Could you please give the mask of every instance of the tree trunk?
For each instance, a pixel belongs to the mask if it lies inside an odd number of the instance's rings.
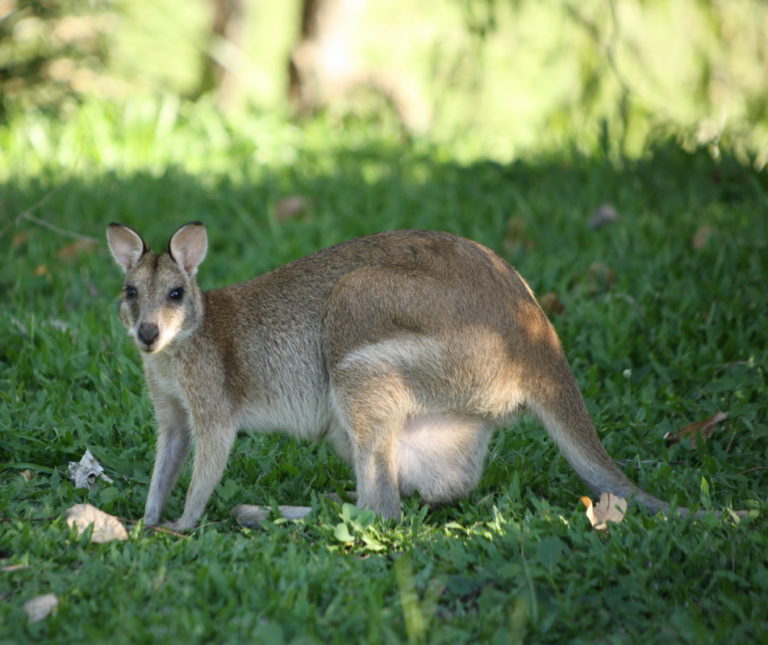
[[[214,91],[216,103],[225,111],[234,108],[242,98],[237,69],[245,14],[243,0],[209,0],[212,10],[209,37],[203,56],[201,76],[197,92],[198,96]]]
[[[355,39],[361,28],[361,19],[367,0],[303,0],[300,37],[290,56],[288,98],[295,112],[301,115],[313,114],[360,89],[373,90],[389,103],[405,127],[413,132],[428,127],[430,112],[418,89],[399,74],[373,70],[358,63],[361,58]]]

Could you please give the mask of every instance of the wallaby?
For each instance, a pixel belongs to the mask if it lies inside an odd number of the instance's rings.
[[[175,232],[165,253],[153,253],[138,233],[121,224],[110,224],[107,234],[110,251],[126,275],[118,314],[140,351],[158,424],[157,453],[144,514],[146,525],[156,525],[193,440],[194,466],[182,516],[170,526],[182,531],[195,526],[224,470],[238,428],[281,430],[301,439],[327,439],[354,468],[358,505],[388,518],[401,517],[400,497],[417,491],[426,503],[450,502],[468,494],[479,480],[492,430],[513,424],[517,414],[526,409],[538,416],[575,471],[595,494],[609,492],[638,502],[656,512],[669,506],[638,488],[617,467],[600,442],[555,331],[525,281],[504,260],[483,245],[449,233],[405,230],[381,233],[338,244],[243,283],[202,292],[195,275],[208,250],[204,225],[194,221]],[[247,506],[238,519],[248,521]]]

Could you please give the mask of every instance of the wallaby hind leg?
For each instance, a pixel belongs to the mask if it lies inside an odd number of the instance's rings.
[[[358,507],[370,509],[387,518],[399,519],[401,515],[400,499],[398,482],[397,443],[406,421],[410,402],[409,394],[397,377],[380,364],[373,370],[371,366],[348,363],[337,368],[334,380],[334,392],[341,423],[348,431],[352,448],[352,461],[356,478]]]
[[[400,519],[401,513],[397,466],[397,438],[401,431],[405,421],[395,403],[391,400],[384,406],[380,397],[371,397],[368,404],[353,408],[350,417],[350,432],[353,438],[353,464],[356,478],[357,498],[357,506],[369,509],[386,518]]]
[[[391,441],[380,441],[373,444],[359,446],[359,450],[354,459],[354,464],[357,486],[357,505],[362,508],[369,509],[384,517],[399,520],[401,516],[401,509],[397,478],[396,464],[392,452]]]

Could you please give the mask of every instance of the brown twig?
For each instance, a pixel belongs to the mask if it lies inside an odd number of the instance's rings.
[[[52,197],[64,188],[68,182],[64,182],[44,195],[36,202],[20,213],[0,231],[0,237],[4,236],[8,230],[17,225],[20,220],[29,218],[33,212],[42,206]]]
[[[61,235],[81,240],[97,243],[100,241],[96,238],[73,231],[67,230],[52,224],[41,218],[34,215],[34,212],[38,210],[54,196],[70,183],[66,181],[49,191],[29,207],[16,215],[0,232],[0,237],[3,237],[8,231],[16,226],[20,221],[25,220]]]
[[[82,234],[77,232],[64,229],[54,225],[46,221],[27,212],[23,218],[37,225],[48,229],[58,234],[89,242],[98,243],[99,241],[94,237]]]
[[[680,465],[684,465],[684,462],[678,461],[665,461],[652,459],[642,460],[633,460],[626,459],[622,460],[618,459],[615,462],[623,466],[630,466],[636,464],[648,464],[659,465],[663,464],[676,466]]]
[[[144,527],[153,531],[167,534],[172,535],[176,537],[188,539],[189,535],[185,534],[163,526],[148,526]]]
[[[758,467],[753,467],[738,473],[740,475],[766,470],[768,470],[768,466],[756,466]]]

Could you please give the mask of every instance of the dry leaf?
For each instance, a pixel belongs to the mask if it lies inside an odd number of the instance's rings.
[[[17,564],[15,565],[11,565],[3,566],[1,570],[4,572],[12,572],[16,571],[29,569],[31,567],[28,565]]]
[[[619,216],[618,213],[612,204],[607,203],[602,205],[595,211],[591,214],[589,221],[589,225],[592,230],[596,230],[614,222],[618,220]]]
[[[23,470],[20,474],[24,481],[29,482],[33,478],[33,474],[31,470],[27,469]]]
[[[592,500],[588,496],[581,497],[582,502],[586,508],[586,514],[591,524],[595,530],[607,530],[607,522],[613,522],[617,523],[622,521],[627,509],[627,503],[625,499],[610,493],[602,493],[597,504],[593,504]]]
[[[35,597],[27,601],[23,606],[23,608],[27,615],[30,623],[37,622],[47,617],[59,604],[58,597],[54,594],[50,593]]]
[[[97,247],[97,240],[87,239],[77,239],[60,248],[58,254],[59,259],[72,259],[91,251]]]
[[[110,483],[114,481],[104,473],[104,469],[98,461],[93,456],[89,449],[87,449],[79,462],[69,462],[68,469],[68,477],[74,481],[76,488],[85,488],[90,490],[95,484],[97,479],[101,478]]]
[[[715,231],[711,226],[702,226],[696,230],[696,231],[692,237],[691,241],[692,249],[697,250],[703,248],[712,237]]]
[[[116,540],[128,540],[128,535],[126,529],[118,519],[89,504],[78,504],[66,510],[67,524],[76,527],[79,535],[83,533],[89,526],[93,525],[91,541],[95,543],[104,543]]]
[[[565,308],[555,292],[548,292],[539,297],[539,303],[543,310],[550,316],[556,315],[564,312]]]
[[[310,208],[312,204],[310,200],[300,195],[291,195],[281,199],[276,203],[275,210],[277,219],[282,221],[291,219],[301,214]]]
[[[712,416],[706,419],[692,423],[686,426],[677,433],[665,433],[663,439],[668,446],[674,444],[679,443],[686,437],[690,438],[691,443],[690,446],[693,450],[698,448],[697,441],[697,433],[701,436],[702,442],[706,441],[714,431],[717,425],[728,417],[727,413],[719,411]]]
[[[521,216],[514,216],[508,220],[506,234],[502,244],[504,249],[507,253],[514,254],[524,251],[530,250],[534,245],[526,230],[526,224],[525,219]]]
[[[14,234],[11,241],[12,248],[17,248],[21,246],[26,243],[29,238],[29,234],[25,232],[20,232]]]
[[[599,262],[593,262],[589,267],[585,275],[588,285],[588,290],[593,293],[605,291],[609,290],[616,280],[616,275],[612,269],[607,265]]]

